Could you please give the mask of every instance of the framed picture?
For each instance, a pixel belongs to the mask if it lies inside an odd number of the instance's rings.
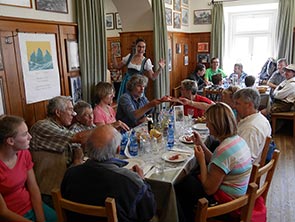
[[[168,38],[168,70],[171,71],[172,71],[172,39],[170,38]]]
[[[114,25],[114,14],[112,13],[106,13],[105,20],[106,24],[104,25],[106,25],[106,29],[109,30],[111,30],[115,28]]]
[[[114,50],[115,54],[114,52],[115,57],[120,57],[121,55],[121,51],[120,42],[111,42],[111,49]]]
[[[173,27],[179,29],[181,28],[181,14],[177,12],[174,12],[173,16],[174,14],[173,22],[174,20],[173,24]]]
[[[182,20],[182,25],[187,26],[188,26],[189,22],[189,12],[187,8],[181,8]]]
[[[70,77],[71,97],[72,95],[73,104],[75,104],[80,100],[82,99],[82,92],[81,77],[79,76],[75,76],[77,77]]]
[[[69,72],[78,70],[80,69],[79,62],[78,45],[77,40],[66,40],[67,55],[68,69]]]
[[[168,26],[172,26],[172,9],[168,8],[165,8],[166,16],[166,25]]]
[[[38,10],[54,12],[63,13],[68,13],[68,9],[67,0],[35,0],[36,9]]]
[[[197,59],[198,63],[209,63],[210,61],[210,54],[205,53],[201,53],[197,55]]]
[[[182,0],[182,5],[184,6],[188,6],[189,2],[189,0]]]
[[[0,45],[0,70],[3,70],[4,69],[3,65],[2,54],[2,50]]]
[[[32,0],[0,0],[0,4],[2,5],[15,6],[19,7],[32,8]]]
[[[181,45],[178,43],[176,43],[176,54],[180,54],[181,52]]]
[[[3,87],[3,80],[4,79],[0,78],[0,115],[4,114],[6,113],[5,104],[4,90]]]
[[[209,52],[209,43],[207,42],[199,42],[197,46],[197,51],[200,52]]]
[[[188,64],[188,56],[186,54],[184,57],[184,65],[187,66]]]
[[[180,106],[175,106],[173,107],[174,111],[174,118],[175,122],[182,122],[184,119],[184,109],[183,105],[178,105]]]
[[[172,4],[172,0],[165,0],[165,3],[171,5]]]
[[[174,0],[174,9],[175,11],[179,11],[180,13],[181,9],[181,0]]]
[[[117,29],[122,29],[122,26],[120,16],[118,12],[115,13],[116,28]]]
[[[188,44],[184,44],[184,54],[187,55],[188,55]]]
[[[205,24],[211,24],[212,20],[211,9],[207,9],[205,10],[194,10],[194,25]]]

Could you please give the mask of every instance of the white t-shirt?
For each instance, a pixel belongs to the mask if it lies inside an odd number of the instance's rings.
[[[247,143],[250,149],[251,153],[252,162],[255,163],[259,163],[261,156],[262,151],[265,143],[266,137],[271,135],[271,127],[269,121],[260,112],[248,116],[240,120],[238,124],[238,135],[240,135]]]

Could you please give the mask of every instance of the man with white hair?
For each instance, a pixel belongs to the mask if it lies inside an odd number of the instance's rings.
[[[154,197],[150,187],[143,179],[143,170],[136,165],[131,170],[122,167],[122,160],[114,159],[122,138],[120,133],[110,125],[104,125],[96,128],[90,136],[86,144],[87,154],[89,158],[84,164],[74,167],[68,169],[64,177],[61,187],[61,192],[63,197],[72,201],[94,205],[104,205],[104,202],[107,197],[113,197],[116,202],[118,220],[126,222],[131,221],[149,221],[154,216],[156,207]],[[67,218],[70,221],[95,221],[93,217],[77,214],[69,214]]]

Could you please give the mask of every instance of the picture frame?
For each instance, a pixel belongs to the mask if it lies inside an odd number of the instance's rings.
[[[172,0],[165,0],[165,3],[171,5],[172,4]]]
[[[182,6],[188,6],[189,2],[189,0],[182,0],[182,4],[181,2]]]
[[[200,52],[209,52],[209,43],[207,42],[199,42],[197,45],[197,51]]]
[[[81,76],[76,76],[74,77],[69,77],[70,79],[71,96],[72,98],[73,104],[76,104],[78,101],[82,99],[82,91]]]
[[[115,18],[116,24],[115,22],[116,26],[116,29],[122,29],[122,25],[120,16],[118,12],[115,13]]]
[[[0,115],[5,114],[6,112],[5,102],[4,91],[3,80],[4,79],[0,78]]]
[[[183,105],[178,105],[173,107],[174,111],[174,118],[175,122],[183,122],[184,120],[184,109]]]
[[[188,44],[184,44],[184,54],[187,55],[188,55]]]
[[[115,57],[121,57],[121,49],[120,42],[111,42],[111,48],[113,51],[113,48],[115,53],[114,54]]]
[[[166,20],[166,25],[168,26],[172,26],[172,9],[170,8],[165,8]]]
[[[67,55],[68,71],[69,72],[75,71],[80,69],[79,61],[78,44],[77,40],[73,40],[67,39],[66,42]]]
[[[178,43],[176,43],[176,54],[180,54],[181,52],[181,45]]]
[[[174,11],[182,12],[181,11],[181,0],[174,0]]]
[[[183,8],[182,6],[181,11],[182,18],[181,22],[182,20],[181,24],[184,26],[188,26],[189,24],[189,10],[187,8]]]
[[[185,55],[184,58],[184,64],[186,67],[189,63],[189,59],[188,55]]]
[[[198,63],[210,63],[210,54],[206,53],[200,53],[198,54],[197,55],[197,59]]]
[[[17,7],[32,8],[32,0],[0,0],[0,5],[15,6]]]
[[[211,24],[212,22],[212,14],[211,9],[205,9],[203,10],[194,10],[194,25]]]
[[[105,20],[106,29],[108,30],[112,30],[115,29],[114,24],[114,14],[112,13],[106,13]]]
[[[173,28],[180,29],[181,29],[181,13],[175,12],[174,11],[173,18]]]
[[[172,43],[172,39],[170,38],[168,38],[168,68],[169,72],[172,71],[172,50],[173,46]]]
[[[67,14],[68,12],[68,5],[67,0],[35,0],[35,2],[36,10],[47,11],[52,12],[63,13]]]

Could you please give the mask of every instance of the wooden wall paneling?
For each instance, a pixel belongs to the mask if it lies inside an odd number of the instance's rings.
[[[194,59],[193,60],[193,68],[197,65],[198,61],[197,60],[198,48],[198,43],[201,42],[208,42],[209,44],[209,48],[210,60],[212,56],[210,53],[210,42],[211,34],[210,32],[206,32],[204,33],[194,33],[190,34],[191,41],[192,45],[192,51],[193,51],[191,55]],[[210,67],[210,63],[204,63],[204,65],[208,68]]]

